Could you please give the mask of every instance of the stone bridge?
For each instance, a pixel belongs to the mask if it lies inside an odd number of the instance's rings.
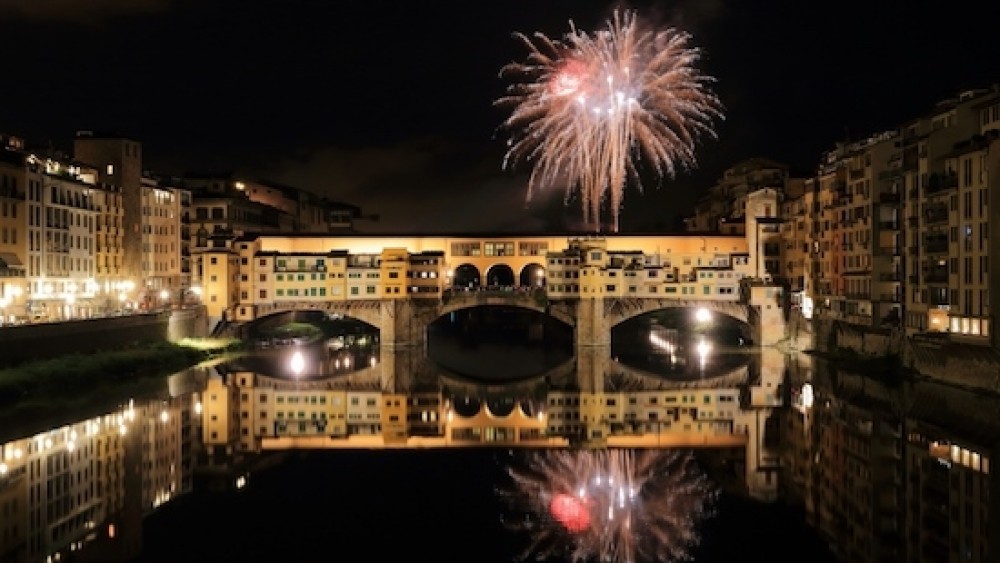
[[[611,329],[616,325],[643,314],[669,308],[703,308],[718,314],[723,314],[749,325],[757,343],[773,344],[785,337],[785,324],[780,315],[770,311],[771,306],[735,300],[612,297],[591,299],[549,300],[543,289],[530,290],[500,290],[448,291],[440,298],[343,300],[339,301],[303,300],[256,306],[254,317],[258,320],[276,314],[297,311],[322,311],[328,314],[352,318],[366,323],[380,330],[382,344],[392,346],[420,345],[425,341],[427,326],[442,316],[462,309],[486,306],[503,306],[525,308],[553,317],[574,329],[577,346],[609,346]],[[768,309],[768,323],[761,322],[761,306]]]

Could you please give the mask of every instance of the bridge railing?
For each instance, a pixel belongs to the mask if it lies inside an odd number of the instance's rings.
[[[548,297],[544,288],[532,288],[505,286],[500,287],[489,286],[482,288],[447,288],[442,293],[442,303],[446,305],[450,302],[457,299],[468,300],[473,300],[493,298],[502,298],[515,300],[522,299],[529,299],[539,306],[544,306],[548,304]]]

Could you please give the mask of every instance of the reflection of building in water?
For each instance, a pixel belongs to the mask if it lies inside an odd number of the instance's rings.
[[[801,503],[811,524],[835,547],[842,560],[854,562],[879,561],[993,561],[989,557],[989,518],[990,458],[1000,436],[999,399],[931,382],[889,387],[871,379],[838,372],[835,385],[821,379],[797,382],[793,409],[787,411],[784,438],[785,486],[789,500]]]
[[[80,546],[101,536],[108,537],[115,534],[115,523],[107,523],[110,516],[124,507],[125,447],[127,435],[135,426],[135,410],[130,406],[122,410],[3,444],[3,462],[0,480],[5,501],[2,513],[5,529],[0,539],[0,554],[13,561],[40,561],[63,550],[76,551]]]
[[[188,453],[193,449],[184,426],[190,426],[191,396],[161,401],[131,403],[122,409],[0,445],[0,561],[46,561],[79,558],[85,560],[129,560],[141,551],[141,517],[172,497],[190,490],[192,467]]]
[[[206,447],[217,455],[227,456],[235,452],[258,452],[262,447],[262,439],[284,437],[375,438],[390,443],[404,443],[411,436],[440,436],[442,432],[442,397],[440,392],[429,392],[404,394],[384,393],[375,387],[349,389],[341,386],[344,381],[331,379],[304,381],[290,381],[247,372],[233,372],[224,376],[210,378],[206,392],[204,436]]]
[[[712,388],[691,388],[665,390],[607,392],[593,393],[569,391],[549,391],[547,398],[547,431],[549,435],[578,437],[586,443],[610,447],[686,447],[745,448],[745,478],[749,493],[756,497],[773,500],[777,492],[777,459],[769,453],[763,442],[769,409],[763,412],[741,402],[741,389],[734,387]]]
[[[399,388],[382,390],[385,380],[377,367],[368,372],[368,379],[330,378],[304,380],[276,378],[243,370],[209,378],[205,397],[203,440],[210,454],[224,464],[232,455],[295,448],[516,446],[571,447],[583,444],[610,447],[703,447],[743,450],[743,473],[749,493],[759,498],[774,499],[777,491],[778,458],[774,446],[774,408],[781,406],[780,382],[784,367],[781,353],[762,350],[754,376],[746,367],[720,381],[687,381],[677,385],[655,378],[624,390],[612,390],[606,376],[609,362],[578,363],[578,371],[559,387],[540,380],[533,388],[497,385],[475,399],[472,413],[453,403],[469,394],[441,380],[435,389],[415,391]],[[488,396],[510,398],[514,408],[501,412],[479,403]],[[393,360],[384,358],[379,366],[394,365]]]

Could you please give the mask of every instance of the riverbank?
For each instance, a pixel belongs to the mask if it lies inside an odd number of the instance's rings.
[[[0,369],[0,441],[36,432],[51,426],[105,413],[130,398],[153,395],[167,390],[166,377],[197,365],[215,360],[238,345],[233,341],[194,340],[176,344],[166,342],[152,343],[136,348],[91,354],[70,354],[48,359],[22,363],[15,367]]]
[[[870,377],[890,387],[895,387],[906,381],[913,381],[924,377],[918,371],[904,365],[902,359],[898,354],[890,353],[880,356],[874,356],[862,355],[849,348],[839,348],[831,351],[819,350],[807,350],[806,354],[826,361],[837,369]]]

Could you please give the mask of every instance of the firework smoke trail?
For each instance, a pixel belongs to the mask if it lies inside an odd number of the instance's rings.
[[[674,177],[679,169],[695,168],[694,146],[704,135],[715,139],[714,120],[723,118],[721,101],[708,89],[714,79],[702,74],[695,65],[700,59],[700,50],[688,46],[690,35],[673,28],[660,31],[644,31],[634,11],[615,12],[605,28],[591,35],[579,30],[570,21],[570,31],[557,41],[537,32],[531,37],[519,32],[513,35],[529,49],[525,61],[506,65],[501,70],[501,77],[513,79],[505,94],[494,103],[513,108],[501,127],[510,133],[503,168],[512,168],[519,160],[533,164],[528,185],[528,200],[534,190],[564,182],[567,202],[574,191],[579,191],[585,224],[600,231],[602,201],[609,200],[613,230],[617,232],[626,181],[631,177],[641,191],[637,163],[643,157],[659,178]]]
[[[524,462],[511,464],[507,469],[510,480],[507,488],[502,487],[497,491],[512,511],[505,521],[512,530],[528,533],[529,542],[521,556],[522,560],[560,557],[575,562],[596,560],[634,563],[642,561],[661,562],[690,560],[690,550],[699,543],[697,525],[713,511],[718,492],[696,465],[690,452],[674,450],[609,450],[550,450],[529,452]]]

